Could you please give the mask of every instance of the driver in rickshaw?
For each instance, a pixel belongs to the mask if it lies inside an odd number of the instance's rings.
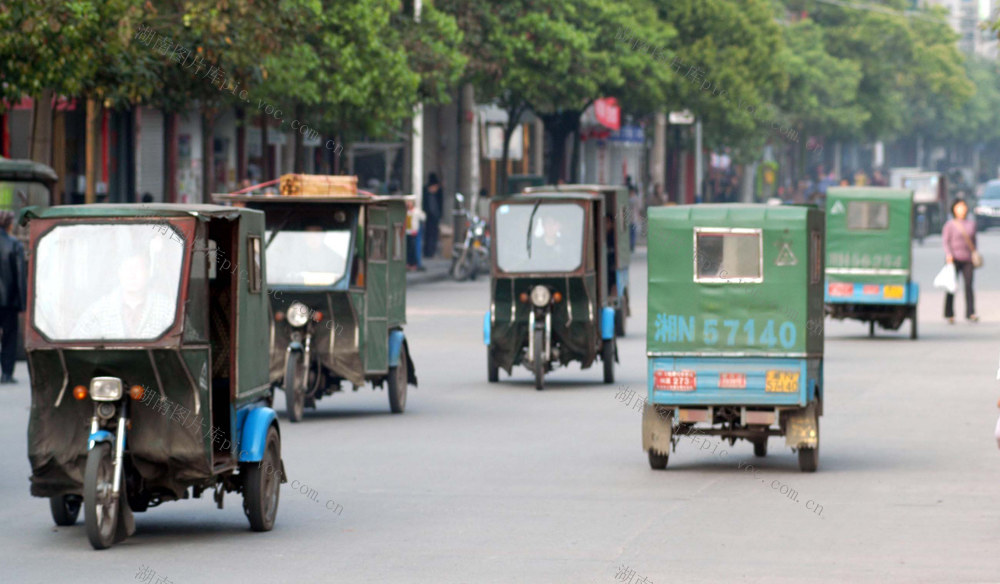
[[[559,262],[566,252],[563,244],[562,223],[555,215],[542,215],[536,223],[533,235],[535,244],[532,255],[539,265],[547,265]]]
[[[152,338],[162,333],[166,325],[172,322],[176,308],[164,294],[151,288],[152,277],[149,246],[136,246],[118,267],[118,287],[89,306],[83,313],[73,330],[72,337],[82,339],[125,339]]]

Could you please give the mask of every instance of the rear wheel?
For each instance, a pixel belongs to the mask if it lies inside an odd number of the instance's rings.
[[[875,321],[870,319],[869,324],[869,335],[870,337],[874,337],[875,329]]]
[[[50,498],[50,508],[53,519],[57,526],[73,526],[76,522],[81,508],[82,498],[78,495],[61,495]]]
[[[618,308],[615,312],[614,322],[615,330],[615,335],[618,337],[624,337],[626,334],[626,319],[625,315],[624,308]]]
[[[468,255],[468,250],[466,247],[455,261],[452,267],[452,276],[455,281],[464,281],[469,276],[470,270]]]
[[[603,341],[602,351],[603,371],[603,379],[604,383],[614,383],[614,372],[615,344],[614,338]]]
[[[532,354],[535,382],[535,386],[537,390],[542,390],[544,386],[545,362],[544,364],[543,357],[544,329],[537,329],[534,331],[533,350],[533,356]]]
[[[260,463],[243,463],[240,473],[244,475],[244,509],[253,531],[268,531],[273,528],[279,501],[279,490],[281,479],[280,439],[276,427],[272,426],[268,429],[263,457]]]
[[[408,375],[408,357],[405,348],[401,347],[398,365],[389,368],[387,383],[389,398],[391,412],[395,414],[403,413],[405,409],[407,395]]]
[[[84,501],[86,532],[93,549],[107,549],[114,542],[121,498],[113,495],[114,467],[111,444],[104,442],[95,445],[88,453],[84,482]]]
[[[663,470],[667,467],[669,454],[660,454],[651,449],[648,452],[649,466],[654,470]]]
[[[766,457],[767,453],[767,436],[753,441],[754,451],[754,455],[757,457]]]
[[[498,382],[499,376],[499,369],[492,352],[488,348],[488,380],[490,383],[494,383]]]
[[[284,382],[288,415],[291,422],[298,422],[302,420],[304,415],[306,377],[304,358],[303,354],[297,352],[289,355],[287,359]]]
[[[911,308],[910,317],[911,322],[910,339],[915,341],[918,337],[918,323],[917,310],[915,306]]]
[[[816,431],[817,429],[816,446],[813,448],[800,448],[798,452],[799,466],[801,472],[814,472],[818,469],[819,449],[819,423],[817,417],[816,422]]]

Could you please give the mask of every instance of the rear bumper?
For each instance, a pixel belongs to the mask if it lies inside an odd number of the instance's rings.
[[[672,406],[737,406],[741,407],[772,406],[803,407],[816,399],[822,388],[822,360],[818,358],[718,357],[657,357],[648,358],[648,402],[655,405]],[[685,415],[679,410],[678,416]]]
[[[916,305],[919,297],[919,285],[911,281],[904,284],[883,284],[839,282],[826,282],[824,294],[824,301],[828,304],[863,304],[900,305]]]

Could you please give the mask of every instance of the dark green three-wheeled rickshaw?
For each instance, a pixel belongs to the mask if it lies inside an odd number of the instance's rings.
[[[497,382],[500,368],[510,372],[514,365],[524,365],[533,371],[536,389],[543,389],[545,374],[556,366],[576,361],[586,368],[599,358],[603,361],[604,383],[614,383],[614,364],[617,359],[614,324],[615,309],[610,300],[606,250],[604,199],[598,195],[583,193],[524,194],[495,200],[490,205],[495,244],[492,253],[491,306],[484,318],[484,340],[487,346],[489,382]]]
[[[917,309],[919,285],[911,280],[911,276],[913,192],[909,190],[873,187],[832,187],[828,190],[826,204],[827,239],[826,284],[825,301],[827,314],[836,319],[853,319],[868,323],[870,336],[874,336],[876,324],[887,330],[898,330],[905,320],[910,320],[910,339],[918,338]]]
[[[30,231],[26,345],[31,379],[32,404],[28,439],[32,495],[50,498],[53,518],[58,525],[73,525],[83,504],[88,538],[95,549],[104,549],[134,533],[133,514],[166,502],[212,491],[220,509],[225,491],[242,492],[246,516],[255,531],[271,530],[275,520],[281,476],[280,437],[267,370],[267,306],[263,252],[264,218],[261,212],[208,205],[85,205],[25,211]]]
[[[605,218],[604,223],[607,259],[608,291],[609,304],[615,309],[615,333],[619,338],[626,335],[626,319],[630,315],[629,296],[629,268],[631,257],[629,226],[631,218],[628,187],[619,185],[565,184],[530,187],[524,189],[525,194],[540,194],[548,192],[593,194],[603,197]]]
[[[391,412],[402,413],[405,409],[408,385],[418,383],[403,330],[406,306],[406,277],[405,199],[398,197],[381,197],[365,194],[333,196],[239,195],[217,195],[215,199],[266,211],[267,233],[265,245],[269,268],[268,284],[272,319],[270,363],[271,382],[285,391],[290,421],[301,421],[305,407],[315,407],[316,400],[340,390],[342,382],[350,382],[355,390],[370,380],[377,386],[387,385]]]

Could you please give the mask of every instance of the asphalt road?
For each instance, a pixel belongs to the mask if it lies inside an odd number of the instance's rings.
[[[920,341],[909,341],[905,330],[870,339],[860,322],[827,323],[825,413],[821,421],[820,471],[800,474],[794,454],[773,437],[767,459],[754,459],[750,443],[738,442],[725,458],[683,440],[665,472],[651,472],[640,444],[640,413],[614,396],[645,392],[645,258],[643,253],[633,263],[634,315],[620,349],[619,384],[603,386],[599,368],[558,370],[542,393],[534,390],[526,369],[488,385],[480,322],[488,301],[487,282],[427,284],[410,290],[407,332],[420,383],[402,416],[389,415],[386,392],[367,389],[326,399],[297,426],[282,419],[283,453],[288,478],[313,496],[283,485],[276,527],[271,533],[251,533],[237,496],[229,495],[221,512],[209,498],[169,503],[136,516],[137,534],[106,552],[91,550],[82,527],[54,528],[46,501],[29,497],[26,434],[29,404],[26,369],[18,365],[19,386],[0,386],[0,582],[133,582],[150,575],[177,584],[204,582],[643,582],[1000,582],[1000,452],[992,435],[997,418],[1000,301],[1000,232],[980,239],[988,264],[978,275],[980,324],[947,325],[941,316],[942,297],[930,284],[942,260],[939,237],[916,249],[916,276],[922,287]]]

